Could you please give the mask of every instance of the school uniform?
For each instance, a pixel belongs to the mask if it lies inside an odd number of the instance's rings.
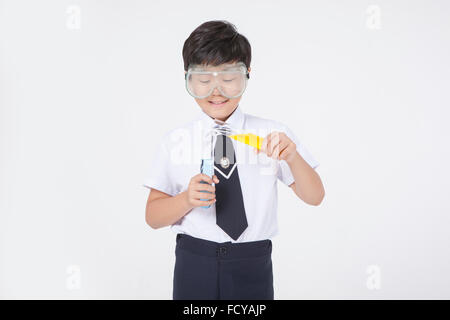
[[[294,178],[286,161],[273,159],[262,152],[254,155],[252,146],[222,136],[224,140],[218,138],[213,147],[205,134],[212,128],[217,126],[213,119],[198,108],[198,116],[194,119],[166,132],[159,142],[144,183],[144,187],[156,189],[172,196],[187,190],[191,178],[199,173],[202,159],[214,153],[214,172],[221,182],[215,184],[217,202],[208,208],[200,207],[194,208],[169,228],[176,234],[176,260],[174,269],[173,292],[173,299],[274,299],[272,264],[271,258],[272,246],[271,238],[278,234],[277,211],[277,185],[278,179],[288,187],[294,182]],[[319,164],[290,128],[279,122],[244,113],[240,104],[226,121],[231,128],[263,137],[274,131],[284,132],[296,145],[299,153],[314,170]],[[218,156],[222,147],[225,152]]]

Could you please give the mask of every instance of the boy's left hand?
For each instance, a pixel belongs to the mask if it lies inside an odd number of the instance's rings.
[[[296,144],[283,132],[276,132],[272,132],[264,138],[262,142],[262,146],[260,150],[256,148],[254,149],[256,154],[263,152],[267,154],[267,156],[277,160],[284,160],[289,162],[297,155]]]

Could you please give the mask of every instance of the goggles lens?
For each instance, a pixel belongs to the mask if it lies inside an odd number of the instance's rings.
[[[247,76],[248,72],[243,63],[230,66],[220,71],[208,71],[197,67],[189,68],[189,69],[186,75],[186,87],[189,94],[196,98],[205,98],[211,95],[216,87],[222,95],[228,98],[235,98],[241,96],[245,90],[248,78]]]

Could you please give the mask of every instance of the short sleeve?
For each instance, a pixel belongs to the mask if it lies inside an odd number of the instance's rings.
[[[147,173],[144,180],[143,186],[149,188],[153,188],[173,196],[177,194],[177,190],[173,179],[171,179],[170,169],[169,153],[166,144],[162,138],[155,151],[155,153],[151,162]]]
[[[298,152],[307,163],[314,169],[318,167],[319,163],[312,155],[306,147],[306,146],[302,144],[298,137],[286,126],[282,126],[281,131],[285,133],[296,145]],[[278,178],[285,184],[288,186],[292,184],[295,180],[289,167],[289,166],[285,160],[279,160],[279,166],[277,174]]]

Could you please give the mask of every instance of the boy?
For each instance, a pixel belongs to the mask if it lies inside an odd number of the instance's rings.
[[[184,43],[183,56],[187,91],[194,97],[201,110],[198,118],[167,133],[161,141],[144,185],[150,189],[146,210],[146,222],[155,229],[169,225],[176,234],[176,258],[173,282],[173,299],[274,299],[271,252],[273,247],[270,238],[277,234],[277,179],[288,185],[299,198],[311,205],[319,205],[324,197],[324,189],[320,178],[314,169],[319,165],[290,129],[278,122],[243,113],[239,103],[249,78],[251,57],[251,48],[247,39],[236,31],[233,25],[225,21],[209,21],[196,28]],[[261,150],[233,140],[224,131],[216,136],[216,141],[205,138],[205,132],[224,129],[250,133],[268,132],[263,137]],[[210,142],[209,148],[213,149],[214,171],[212,177],[200,172],[200,165],[208,146],[200,151],[191,144]],[[243,160],[250,150],[254,150],[252,163],[247,163]],[[200,130],[200,135],[196,135],[198,128],[207,130]]]

